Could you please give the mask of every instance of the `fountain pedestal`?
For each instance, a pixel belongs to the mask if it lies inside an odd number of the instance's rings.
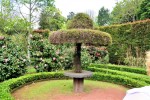
[[[83,88],[85,88],[83,86],[84,82],[84,78],[92,76],[92,72],[83,70],[82,73],[76,73],[72,71],[66,72],[63,74],[66,76],[73,78],[74,92],[83,92]]]

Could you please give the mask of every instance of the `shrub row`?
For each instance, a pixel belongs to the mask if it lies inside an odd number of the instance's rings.
[[[133,79],[132,79],[128,77],[118,75],[108,74],[101,73],[97,72],[95,72],[91,78],[92,80],[103,81],[114,83],[118,84],[131,88],[135,88],[139,87],[148,86],[149,84],[145,82]]]
[[[12,79],[5,81],[2,83],[0,83],[0,100],[13,100],[15,99],[11,96],[11,92],[16,88],[26,84],[30,82],[33,82],[38,80],[47,79],[62,79],[66,78],[63,74],[62,72],[42,72],[44,73],[31,74],[19,77],[19,78]],[[92,80],[103,81],[114,83],[122,85],[129,87],[140,87],[148,85],[150,85],[145,82],[139,81],[140,80],[131,79],[131,78],[118,75],[114,75],[110,73],[109,74],[96,72],[96,74],[95,72],[91,78]]]
[[[49,73],[47,72],[48,73],[44,72],[46,73],[42,72],[44,73],[31,74],[23,76],[20,77],[15,79],[11,79],[7,81],[5,81],[2,83],[0,83],[0,100],[14,100],[14,99],[11,95],[12,90],[16,88],[26,84],[27,83],[32,82],[43,79],[55,79],[53,78],[57,79],[61,79],[59,78],[63,79],[64,77],[63,73],[59,72],[56,73],[54,72]]]
[[[147,74],[145,69],[141,68],[137,68],[133,67],[135,68],[132,67],[120,65],[106,64],[92,64],[88,66],[90,67],[103,68],[115,70],[123,71],[135,73],[139,74],[143,74],[146,75]]]
[[[108,69],[100,68],[89,67],[88,70],[95,72],[97,72],[105,74],[109,74],[122,76],[131,78],[132,79],[141,80],[139,81],[144,81],[149,84],[150,84],[150,77],[146,76],[147,75],[138,74],[127,72],[120,71]]]
[[[128,50],[129,57],[130,56],[136,57],[141,56],[140,54],[144,55],[146,51],[150,49],[150,38],[149,40],[150,34],[150,19],[147,20],[139,21],[131,23],[122,24],[116,25],[107,26],[99,27],[98,30],[110,33],[112,37],[113,43],[112,45],[108,47],[108,51],[110,52],[110,61],[111,63],[115,63],[119,64],[120,63],[124,63],[124,58],[126,58],[126,54]]]

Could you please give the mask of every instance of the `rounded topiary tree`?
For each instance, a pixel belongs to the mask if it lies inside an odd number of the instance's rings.
[[[88,15],[83,13],[79,13],[69,22],[68,26],[68,30],[61,30],[50,33],[49,39],[51,43],[56,44],[70,43],[74,43],[76,47],[75,46],[74,62],[73,67],[74,65],[74,72],[76,73],[82,73],[81,64],[81,45],[83,44],[87,45],[102,46],[106,46],[112,43],[112,39],[110,35],[110,34],[96,30],[92,30],[93,26],[93,22]],[[71,78],[72,77],[74,78],[74,82],[75,92],[82,92],[82,90],[83,78],[89,76],[86,74],[82,74],[82,76],[80,76],[80,74],[77,75],[71,74]]]

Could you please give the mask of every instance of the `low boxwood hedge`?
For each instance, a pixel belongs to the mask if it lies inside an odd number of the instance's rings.
[[[11,96],[11,92],[16,88],[26,84],[30,82],[33,82],[38,80],[47,79],[61,79],[65,78],[65,77],[62,72],[42,72],[44,73],[31,74],[19,77],[20,78],[16,78],[5,81],[1,83],[0,84],[0,100],[13,100],[15,99]]]
[[[143,81],[132,79],[128,77],[118,75],[108,74],[101,73],[97,72],[95,72],[91,78],[93,80],[102,81],[114,83],[122,85],[130,88],[134,88],[141,87],[149,85],[149,84]]]
[[[88,70],[95,72],[97,72],[105,74],[109,74],[123,76],[128,77],[132,79],[141,80],[139,81],[144,81],[149,84],[150,84],[150,77],[146,76],[147,75],[138,74],[134,73],[126,72],[115,70],[108,69],[100,68],[89,67]]]
[[[123,71],[135,73],[139,74],[143,74],[146,75],[147,74],[145,69],[141,68],[137,68],[133,67],[135,68],[132,67],[120,65],[106,64],[92,64],[88,67],[104,68],[115,70]]]
[[[23,76],[21,76],[21,77],[8,80],[1,83],[0,84],[0,100],[14,100],[14,99],[11,94],[12,91],[16,88],[26,84],[30,82],[33,82],[38,80],[47,79],[63,79],[67,78],[63,75],[63,72],[44,72],[42,73],[30,74]],[[109,74],[97,72],[95,73],[94,73],[92,77],[90,79],[94,80],[103,81],[114,83],[122,85],[129,87],[140,87],[148,85],[147,83],[143,81],[143,82],[139,80],[131,79],[131,78],[118,75]]]

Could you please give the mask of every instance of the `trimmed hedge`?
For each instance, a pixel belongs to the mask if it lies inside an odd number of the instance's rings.
[[[62,72],[54,72],[48,73],[44,72],[42,73],[32,74],[26,75],[18,78],[7,80],[9,81],[5,81],[2,83],[0,83],[0,100],[14,100],[14,99],[11,95],[11,91],[16,88],[26,84],[30,82],[32,82],[43,79],[61,79],[65,78],[65,77]]]
[[[5,81],[2,83],[0,83],[0,100],[14,100],[14,99],[11,94],[12,90],[16,88],[26,84],[30,82],[33,82],[38,80],[47,79],[62,79],[66,78],[63,74],[62,72],[44,72],[42,73],[30,74],[23,76],[22,76],[18,78],[12,79]],[[132,88],[130,87],[140,87],[150,85],[145,82],[139,81],[140,80],[131,79],[131,78],[118,75],[108,74],[100,73],[96,72],[96,74],[95,72],[91,78],[93,80],[103,81],[119,84]]]
[[[95,30],[87,29],[71,29],[69,30],[62,30],[56,31],[51,33],[49,37],[50,42],[54,44],[70,43],[84,43],[90,45],[108,45],[112,43],[112,39],[110,35],[109,33],[108,35],[108,33]]]
[[[73,28],[78,29],[93,29],[93,22],[89,15],[84,13],[78,13],[77,15],[76,13],[76,17],[75,15],[72,20],[67,23],[67,28],[70,29],[75,29]]]
[[[149,84],[150,84],[150,77],[145,75],[138,74],[127,72],[120,71],[108,69],[100,68],[89,67],[88,70],[95,72],[97,72],[105,74],[109,74],[122,76],[132,78],[130,79],[134,79],[144,81]]]
[[[131,78],[118,75],[108,74],[106,74],[95,72],[91,78],[92,80],[103,81],[114,83],[118,84],[131,88],[136,88],[146,86],[150,85],[145,82],[139,81],[140,80],[131,79]]]
[[[108,50],[110,54],[110,63],[121,64],[119,63],[124,64],[124,58],[126,58],[126,54],[128,50],[129,54],[128,52],[129,56],[138,57],[144,57],[142,56],[146,53],[144,52],[150,49],[150,38],[149,40],[150,34],[150,19],[147,19],[147,20],[132,22],[134,23],[118,24],[119,25],[104,26],[100,27],[96,30],[98,30],[110,33],[112,37],[113,43],[112,45],[108,47]]]
[[[115,70],[123,71],[128,72],[140,74],[142,74],[146,75],[147,73],[145,69],[141,68],[135,68],[121,65],[105,64],[92,64],[90,65],[89,66],[89,67],[102,68],[110,69]]]

